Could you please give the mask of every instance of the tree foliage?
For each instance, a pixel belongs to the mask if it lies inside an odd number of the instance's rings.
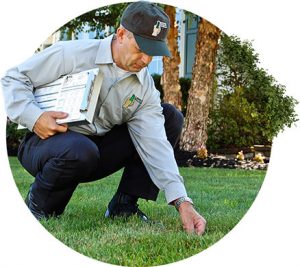
[[[241,41],[237,36],[228,36],[223,34],[221,38],[217,61],[217,76],[218,88],[213,107],[210,116],[208,147],[213,147],[236,146],[249,146],[255,144],[269,144],[276,135],[286,127],[291,127],[297,120],[297,115],[294,109],[297,102],[294,98],[286,95],[285,87],[279,83],[263,69],[259,67],[258,55],[254,50],[250,41]]]
[[[106,26],[110,26],[116,29],[119,25],[120,21],[123,11],[129,3],[121,3],[119,4],[111,5],[98,8],[83,14],[70,21],[60,28],[60,31],[68,36],[69,40],[73,32],[75,35],[80,32],[91,31],[96,31],[96,38],[101,38],[101,32]]]

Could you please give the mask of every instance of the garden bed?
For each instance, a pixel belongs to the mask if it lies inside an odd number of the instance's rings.
[[[176,160],[179,167],[201,167],[218,168],[241,169],[252,170],[250,169],[261,170],[267,170],[269,162],[269,157],[265,157],[263,164],[253,160],[254,153],[249,153],[245,154],[245,160],[239,160],[236,158],[236,154],[225,154],[221,155],[217,154],[210,154],[207,158],[203,159],[199,158],[196,152],[178,151],[178,149],[175,153]]]

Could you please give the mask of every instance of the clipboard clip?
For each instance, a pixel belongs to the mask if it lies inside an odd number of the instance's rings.
[[[89,102],[89,97],[93,84],[95,77],[95,73],[92,71],[91,70],[88,74],[88,79],[85,88],[83,97],[80,108],[80,111],[87,111]]]

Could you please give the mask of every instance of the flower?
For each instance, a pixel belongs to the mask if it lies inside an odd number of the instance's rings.
[[[197,157],[201,159],[204,159],[208,157],[208,152],[205,146],[201,146],[197,151]]]
[[[239,151],[237,155],[236,158],[237,159],[241,161],[245,159],[242,149],[240,152]]]
[[[260,153],[259,153],[255,155],[253,159],[255,161],[259,163],[264,163],[265,156],[264,156]]]

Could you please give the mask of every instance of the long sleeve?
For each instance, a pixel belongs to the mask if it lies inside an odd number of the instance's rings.
[[[99,48],[100,40],[77,40],[73,41],[61,41],[42,51],[34,55],[23,63],[7,71],[6,75],[1,80],[3,89],[7,113],[9,118],[14,122],[18,123],[26,127],[32,131],[35,122],[42,113],[34,99],[33,92],[34,88],[56,80],[62,76],[65,75],[79,72],[97,67],[95,62]]]
[[[34,87],[50,82],[58,78],[64,73],[63,58],[63,51],[59,45],[55,45],[33,56],[22,64],[7,71],[5,76],[1,79],[5,102],[8,117],[14,122],[23,125],[32,131],[33,128],[36,121],[43,112],[38,106],[34,99],[33,92]]]
[[[164,117],[162,113],[162,109],[160,105],[159,93],[151,91],[153,92],[147,101],[136,114],[132,117],[128,123],[128,129],[134,144],[151,178],[156,186],[160,189],[164,191],[167,202],[169,203],[178,198],[183,196],[187,196],[186,190],[183,181],[183,179],[180,175],[174,156],[173,149],[167,139],[164,126]]]

